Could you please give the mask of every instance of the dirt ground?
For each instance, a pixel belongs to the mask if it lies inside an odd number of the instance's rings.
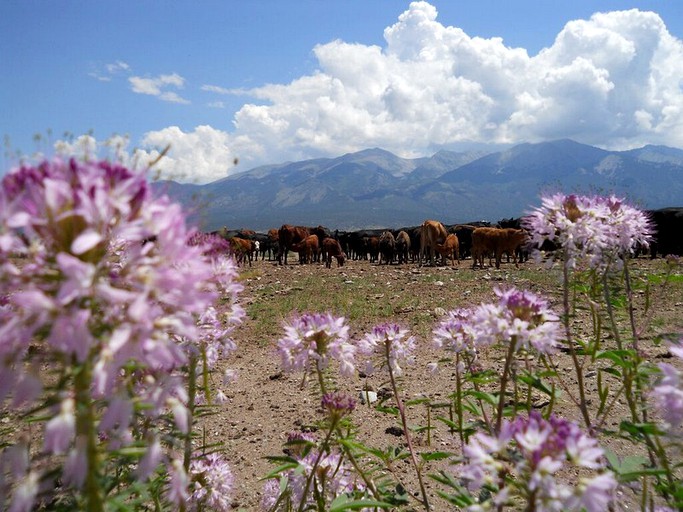
[[[447,402],[454,389],[454,363],[443,363],[435,374],[427,365],[449,355],[432,347],[431,331],[445,311],[493,301],[495,286],[513,286],[544,295],[558,313],[562,302],[560,274],[529,261],[517,268],[511,263],[503,263],[500,269],[471,269],[471,260],[465,260],[457,267],[380,266],[366,261],[348,261],[344,267],[327,269],[321,264],[279,266],[273,261],[261,260],[242,270],[243,291],[239,300],[249,314],[234,335],[239,348],[224,364],[239,373],[238,381],[223,389],[229,400],[204,422],[208,441],[222,441],[235,476],[234,509],[258,510],[264,477],[274,466],[264,457],[281,454],[288,433],[308,428],[323,418],[313,385],[301,389],[301,374],[282,373],[274,344],[283,334],[281,312],[270,319],[261,313],[280,308],[284,300],[296,304],[315,304],[335,294],[348,297],[347,311],[354,311],[354,307],[367,308],[373,318],[350,320],[352,338],[359,338],[381,320],[395,322],[407,327],[419,340],[415,364],[406,368],[402,386],[403,400],[427,397],[435,404]],[[679,284],[665,292],[651,290],[657,305],[652,327],[641,343],[648,357],[655,362],[668,356],[666,346],[653,343],[658,337],[674,332],[683,333],[683,286]],[[396,435],[397,419],[370,406],[358,404],[351,417],[358,430],[357,438],[367,446],[385,449],[391,446],[404,446],[403,438]],[[444,451],[460,454],[460,442],[436,416],[447,416],[447,408],[430,410],[432,431],[429,437],[423,432],[414,434],[417,452]],[[384,374],[362,379],[358,374],[354,378],[337,380],[338,387],[358,397],[366,385],[381,394],[386,387]],[[661,271],[665,261],[641,258],[634,262],[634,277]],[[425,403],[408,407],[409,424],[425,428],[429,419]],[[396,472],[412,494],[419,490],[407,460],[397,465]],[[450,510],[446,503],[437,497],[438,483],[426,478],[432,510]],[[502,369],[503,353],[486,353],[480,363],[486,368]],[[578,420],[576,408],[565,398],[558,401],[554,412]],[[622,509],[632,508],[638,493],[638,488],[618,491]],[[605,443],[616,453],[632,453],[632,448],[626,442],[609,438]],[[624,415],[623,405],[619,404],[605,427],[615,429]],[[568,356],[558,356],[559,368],[569,373],[572,368]],[[594,372],[588,376],[586,387],[589,396],[596,391]],[[429,463],[424,474],[448,467],[445,462]],[[636,313],[643,311],[645,293],[636,296],[639,303]],[[577,330],[585,329],[584,320],[577,321]],[[344,314],[345,305],[341,305],[335,314]],[[540,397],[538,407],[544,406]]]

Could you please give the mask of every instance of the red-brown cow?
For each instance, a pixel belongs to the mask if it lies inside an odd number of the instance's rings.
[[[421,244],[420,249],[421,257],[424,258],[428,253],[428,260],[430,265],[434,265],[435,261],[435,252],[438,244],[443,244],[448,235],[447,231],[441,222],[433,220],[425,220],[421,227],[420,240]],[[423,263],[421,258],[420,266]]]
[[[411,246],[411,242],[410,237],[406,231],[402,230],[398,234],[396,238],[396,252],[398,259],[398,264],[406,263],[408,262]]]
[[[511,228],[503,228],[482,227],[474,230],[472,234],[472,248],[473,268],[478,264],[482,269],[485,255],[495,256],[496,268],[500,268],[501,258],[504,253],[513,254],[515,266],[518,266],[516,254],[517,248],[524,244],[527,238],[527,234],[524,230]]]
[[[445,259],[451,259],[453,263],[451,264],[455,267],[456,263],[459,265],[459,244],[458,237],[454,234],[449,234],[443,244],[436,244],[436,251]]]
[[[252,257],[254,249],[254,245],[252,241],[237,237],[233,237],[228,240],[234,256],[238,264],[244,264],[245,258],[251,267]]]
[[[346,255],[343,250],[338,240],[327,236],[322,243],[322,251],[323,259],[325,260],[326,268],[331,268],[332,257],[335,257],[337,261],[337,266],[340,267],[344,265],[346,259]]]
[[[291,249],[299,254],[300,263],[310,263],[314,262],[314,257],[318,254],[319,244],[318,236],[313,234],[308,236],[303,240],[292,245]]]
[[[293,245],[302,241],[310,235],[308,228],[300,226],[294,226],[286,224],[281,226],[278,232],[278,242],[279,246],[278,255],[278,263],[282,266],[284,256],[284,265],[287,265],[287,256]]]

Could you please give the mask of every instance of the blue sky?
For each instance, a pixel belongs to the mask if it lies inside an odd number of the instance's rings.
[[[126,150],[144,163],[169,143],[171,150],[161,163],[161,171],[182,181],[207,182],[263,164],[342,154],[370,147],[381,147],[405,157],[427,156],[441,149],[462,150],[481,146],[568,138],[610,149],[626,149],[652,143],[683,147],[683,1],[613,0],[478,0],[414,2],[352,0],[258,1],[67,1],[5,0],[0,3],[0,93],[0,134],[7,138],[14,157],[5,152],[3,170],[16,163],[16,154],[51,153],[54,145],[69,152],[74,142],[100,144],[116,135],[127,135]]]

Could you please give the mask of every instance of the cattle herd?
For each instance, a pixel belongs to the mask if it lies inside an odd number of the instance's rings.
[[[251,265],[252,260],[259,258],[277,262],[281,265],[287,265],[289,252],[298,253],[298,264],[324,263],[327,268],[331,268],[333,258],[341,267],[347,259],[366,260],[381,265],[397,264],[460,265],[460,260],[471,258],[473,268],[487,265],[499,268],[504,256],[516,265],[527,258],[530,250],[528,233],[524,230],[522,219],[504,219],[493,225],[483,221],[452,225],[445,225],[435,220],[426,220],[419,226],[390,229],[368,229],[353,231],[333,231],[323,226],[309,227],[284,224],[278,229],[272,229],[264,234],[245,229],[237,230],[220,229],[212,233],[228,241],[231,250],[239,263]],[[683,256],[683,208],[667,208],[648,212],[653,224],[654,240],[650,248],[651,257],[670,255]],[[542,249],[553,250],[551,246]]]

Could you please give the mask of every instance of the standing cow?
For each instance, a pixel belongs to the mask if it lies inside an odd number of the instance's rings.
[[[386,264],[390,264],[393,261],[395,249],[395,239],[393,235],[390,231],[384,231],[379,239],[379,264],[381,265],[383,260]]]
[[[307,236],[304,240],[292,245],[291,249],[299,254],[299,260],[300,264],[311,263],[315,262],[319,251],[319,240],[317,235],[314,234]]]
[[[491,257],[495,257],[495,264],[497,269],[499,269],[503,253],[509,253],[515,255],[514,260],[515,266],[518,266],[516,254],[516,250],[527,241],[527,232],[521,229],[505,228],[482,227],[474,230],[472,234],[472,250],[473,268],[478,264],[482,269],[484,265],[484,257],[489,256],[489,265]]]
[[[284,265],[287,265],[287,256],[293,245],[301,242],[311,234],[307,227],[295,226],[283,224],[278,231],[278,264],[282,265],[284,260]]]
[[[436,247],[437,252],[445,259],[451,259],[454,267],[457,263],[459,266],[459,243],[457,235],[453,234],[449,234],[443,244],[437,244]]]
[[[421,258],[428,259],[430,265],[435,265],[435,255],[437,247],[437,244],[443,244],[448,235],[447,231],[441,222],[433,220],[425,220],[421,227],[420,238],[420,250]],[[422,265],[422,259],[419,264]]]
[[[405,230],[401,230],[396,237],[396,254],[398,258],[398,264],[408,263],[409,256],[411,247],[411,242],[410,237]]]

